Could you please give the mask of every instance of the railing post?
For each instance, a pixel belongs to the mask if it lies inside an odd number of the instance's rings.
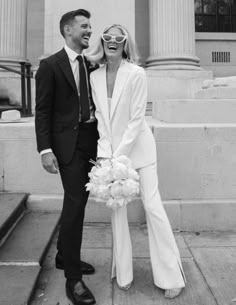
[[[25,116],[27,114],[26,109],[26,98],[25,77],[25,62],[21,62],[20,65],[21,63],[21,86],[22,108],[22,115]]]
[[[32,116],[32,108],[31,87],[31,79],[32,75],[31,66],[30,62],[9,60],[8,61],[0,59],[0,69],[15,73],[19,75],[20,75],[21,85],[21,105],[20,109],[22,114],[24,116]],[[12,63],[15,65],[20,65],[20,71],[19,68],[15,68],[10,65]],[[9,107],[13,109],[14,109],[14,105]],[[16,105],[15,109],[19,109]]]
[[[26,65],[26,70],[27,86],[27,115],[32,115],[32,105],[31,101],[32,103],[31,96],[31,65],[32,64],[28,63]]]

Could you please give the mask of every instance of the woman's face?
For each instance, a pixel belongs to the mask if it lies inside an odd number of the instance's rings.
[[[104,51],[107,58],[120,59],[122,58],[122,55],[124,48],[125,41],[124,41],[120,43],[117,42],[114,37],[108,42],[104,41]],[[104,34],[108,34],[114,36],[120,36],[120,35],[124,36],[120,29],[115,27],[111,28]]]

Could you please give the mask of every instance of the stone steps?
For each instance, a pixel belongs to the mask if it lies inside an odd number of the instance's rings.
[[[15,193],[14,194],[8,193],[0,193],[0,241],[6,236],[13,225],[19,218],[25,210],[25,203],[27,198],[27,194]]]
[[[0,266],[0,281],[1,285],[0,290],[0,305],[28,305],[40,272],[41,267],[37,266]]]
[[[0,232],[2,243],[0,249],[0,305],[26,305],[29,301],[35,286],[36,282],[41,270],[41,264],[49,246],[52,237],[58,224],[60,212],[40,212],[32,211],[26,208],[27,194],[22,194],[0,193]]]

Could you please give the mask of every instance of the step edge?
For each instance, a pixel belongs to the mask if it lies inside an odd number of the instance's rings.
[[[5,242],[7,242],[8,237],[9,237],[16,227],[17,225],[21,220],[24,216],[25,212],[25,210],[24,210],[12,225],[6,233],[1,239],[0,237],[0,250],[1,248]]]
[[[52,242],[53,238],[54,238],[59,226],[60,221],[60,217],[58,217],[58,220],[57,220],[53,229],[51,232],[49,237],[43,250],[38,262],[40,266],[41,268],[42,266],[42,265],[48,252]]]
[[[39,266],[38,272],[37,276],[36,276],[30,292],[29,293],[29,294],[27,298],[26,305],[30,305],[33,299],[34,295],[37,285],[37,284],[39,280],[40,275],[42,271],[42,268],[43,267]]]
[[[16,207],[14,209],[9,216],[2,224],[0,227],[0,244],[2,244],[2,240],[3,240],[5,236],[9,235],[8,234],[11,230],[12,226],[14,226],[18,221],[24,213],[26,209],[26,205],[27,199],[29,195],[28,193],[15,193],[14,194],[21,194],[23,195]],[[13,193],[8,193],[11,194],[13,194]]]
[[[0,265],[7,264],[11,264],[18,263],[16,264],[29,263],[35,263],[41,266],[51,244],[53,238],[58,228],[59,223],[60,219],[60,216],[58,212],[51,212],[45,211],[47,212],[38,211],[34,211],[26,210],[25,212],[19,220],[15,225],[13,229],[12,229],[4,243],[3,244],[2,243],[3,247],[5,242],[7,244],[8,239],[13,231],[17,230],[17,226],[19,222],[24,221],[24,217],[28,215],[29,214],[38,214],[36,213],[43,214],[56,214],[59,216],[58,217],[55,221],[54,225],[53,225],[51,230],[47,233],[47,238],[45,238],[45,243],[43,243],[39,253],[37,257],[33,257],[32,261],[25,260],[21,258],[20,260],[7,260],[6,258],[0,259]],[[13,244],[14,239],[13,241],[8,241]],[[3,249],[2,247],[2,251],[6,251]],[[11,249],[12,248],[8,249],[11,250]],[[10,253],[12,252],[7,252]]]

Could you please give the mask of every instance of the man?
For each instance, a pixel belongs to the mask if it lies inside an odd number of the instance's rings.
[[[66,280],[66,295],[72,301],[74,305],[95,304],[95,299],[91,291],[87,288],[82,279],[82,274],[92,274],[95,270],[91,265],[80,260],[80,255],[85,207],[88,197],[88,193],[85,189],[85,185],[88,181],[88,173],[91,168],[90,159],[96,159],[98,133],[96,120],[94,116],[95,107],[92,100],[89,79],[90,72],[97,68],[88,61],[84,55],[78,57],[84,49],[88,48],[91,34],[90,13],[82,9],[69,12],[63,15],[60,21],[60,31],[65,40],[65,47],[57,53],[41,61],[36,77],[36,115],[35,124],[36,128],[37,148],[41,155],[42,164],[45,170],[52,174],[60,173],[64,191],[64,197],[60,228],[57,247],[58,251],[56,258],[56,268],[64,269]]]

